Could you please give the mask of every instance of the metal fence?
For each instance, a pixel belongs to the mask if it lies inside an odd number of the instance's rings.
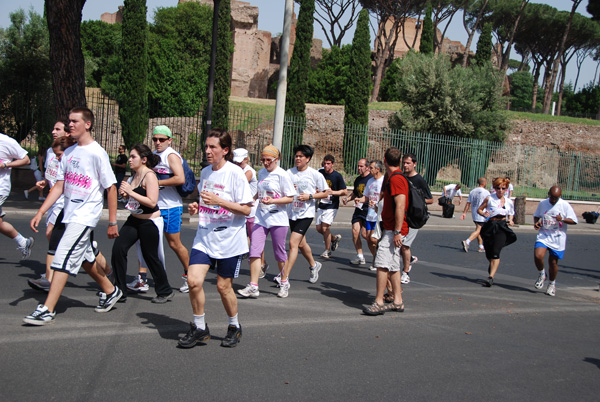
[[[418,158],[417,168],[429,184],[433,191],[439,191],[448,183],[462,183],[466,190],[475,186],[477,178],[483,176],[489,179],[502,176],[509,176],[515,188],[514,194],[537,198],[545,198],[549,187],[556,184],[562,186],[564,199],[600,201],[600,155],[578,152],[562,152],[556,149],[508,144],[389,129],[371,129],[367,127],[343,127],[343,120],[334,125],[326,125],[319,121],[286,117],[284,124],[284,144],[282,151],[282,167],[288,168],[292,162],[292,146],[300,142],[314,147],[315,153],[310,163],[312,167],[319,168],[325,154],[332,154],[336,159],[335,168],[342,173],[348,184],[352,183],[356,173],[352,166],[345,167],[344,154],[354,162],[360,158],[383,160],[384,151],[392,145],[404,152],[413,152]],[[267,145],[273,142],[273,115],[254,113],[230,107],[229,120],[229,130],[232,135],[234,147],[243,147],[249,151],[251,165],[259,168],[260,151]],[[170,127],[174,135],[173,147],[185,157],[194,171],[199,175],[203,152],[201,141],[203,121],[202,109],[192,117],[159,117],[150,119],[145,143],[151,146],[151,132],[155,125],[164,124]],[[112,158],[116,157],[118,147],[122,142],[117,103],[97,91],[88,91],[88,107],[94,111],[96,119],[94,137],[107,151]],[[29,136],[23,143],[31,151],[37,151],[34,137]],[[344,136],[349,136],[346,147],[344,151]]]

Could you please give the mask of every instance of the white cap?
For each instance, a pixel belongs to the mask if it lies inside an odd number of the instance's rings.
[[[233,162],[240,163],[245,159],[248,158],[248,152],[246,149],[242,148],[238,148],[233,151]]]

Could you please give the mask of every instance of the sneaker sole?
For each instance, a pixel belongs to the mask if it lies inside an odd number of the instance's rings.
[[[182,348],[192,348],[198,344],[199,343],[203,343],[209,340],[210,340],[211,336],[209,335],[206,336],[200,339],[195,340],[194,343],[190,344],[183,344],[178,341],[178,345]]]
[[[120,300],[123,295],[122,293],[119,297],[114,299],[109,305],[105,305],[105,307],[104,308],[100,308],[96,307],[95,310],[96,312],[101,313],[105,313],[110,311],[118,301],[119,300]]]
[[[43,321],[25,318],[24,317],[23,322],[30,325],[39,326],[43,326],[49,324],[51,324],[55,322],[55,320],[53,319],[49,321]]]
[[[252,294],[245,295],[238,291],[238,293],[242,298],[247,299],[249,298],[256,299],[259,297],[259,294],[252,293]]]
[[[133,292],[140,293],[147,293],[149,289],[144,289],[134,288],[127,286],[127,289]]]
[[[164,304],[173,299],[175,294],[174,292],[171,292],[169,295],[164,298],[160,299],[154,298],[151,300],[152,303],[157,304]]]
[[[40,286],[34,283],[29,280],[28,279],[28,284],[32,289],[41,291],[48,292],[49,291],[49,287],[47,288]]]

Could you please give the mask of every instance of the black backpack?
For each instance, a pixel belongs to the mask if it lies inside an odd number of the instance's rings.
[[[389,192],[390,188],[390,184],[391,178],[395,175],[402,175],[407,180],[409,188],[408,201],[408,207],[405,214],[405,219],[409,227],[415,229],[419,229],[425,225],[430,216],[427,207],[426,201],[422,191],[414,186],[412,182],[404,174],[399,171],[395,171],[388,179],[386,187]]]
[[[196,186],[196,181],[194,173],[189,166],[186,159],[182,158],[182,163],[184,174],[185,180],[184,184],[175,187],[177,191],[181,197],[185,197],[193,193]],[[158,180],[164,180],[174,176],[173,174],[163,174],[157,173]]]

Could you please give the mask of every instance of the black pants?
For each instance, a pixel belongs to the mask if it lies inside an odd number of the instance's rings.
[[[116,284],[126,295],[127,289],[126,284],[127,262],[127,255],[130,248],[139,240],[142,254],[147,264],[155,283],[155,290],[158,296],[165,296],[171,294],[172,290],[168,280],[166,272],[158,253],[160,232],[151,219],[140,219],[129,215],[129,217],[121,229],[113,245],[111,263],[115,274]]]
[[[486,253],[486,257],[488,260],[499,259],[502,248],[515,242],[517,238],[515,233],[510,229],[505,220],[488,220],[483,226],[480,233],[482,237]]]

